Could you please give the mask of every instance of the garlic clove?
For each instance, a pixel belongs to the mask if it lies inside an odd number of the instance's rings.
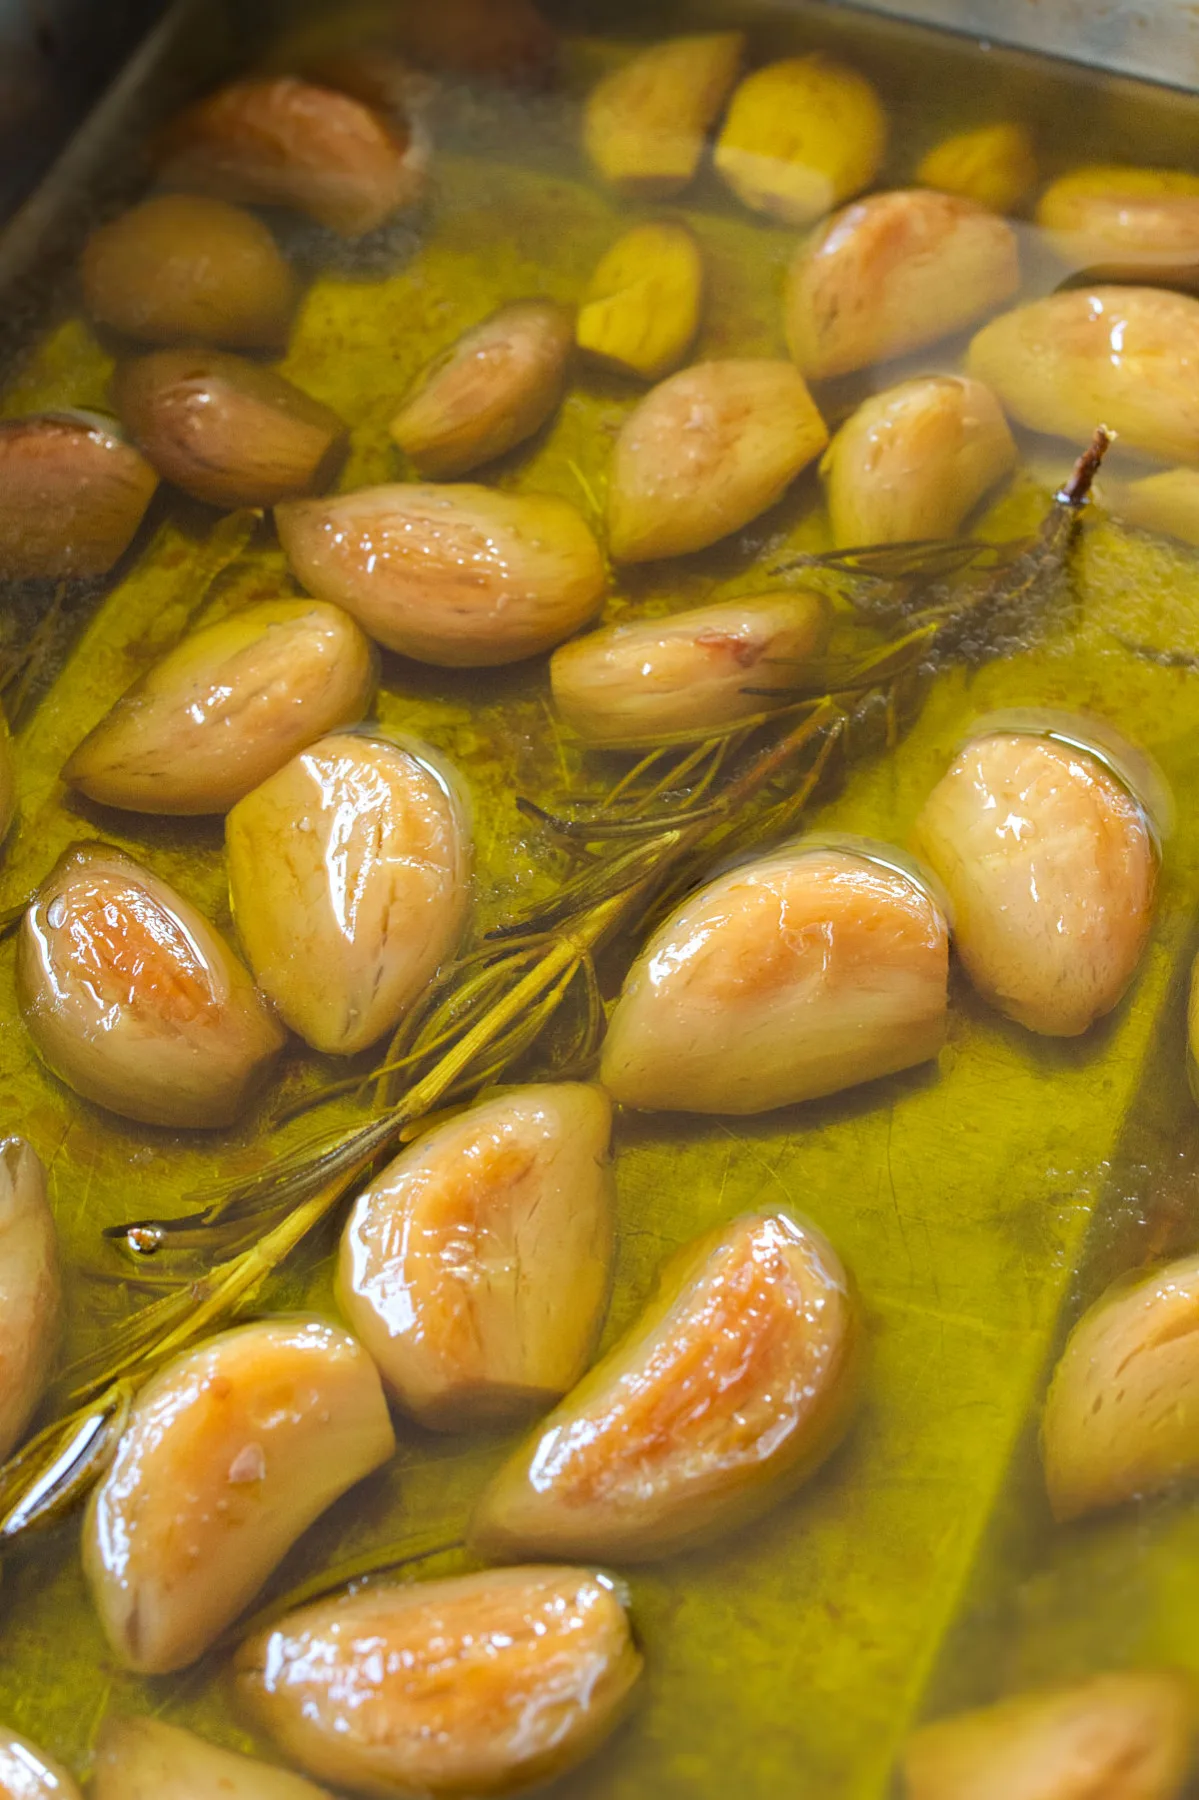
[[[1199,547],[1199,469],[1174,468],[1127,482],[1118,482],[1107,479],[1096,485],[1095,494],[1102,505],[1124,523]]]
[[[645,1562],[701,1544],[766,1510],[819,1466],[842,1438],[857,1400],[860,1326],[844,1268],[823,1236],[781,1211],[742,1217],[681,1250],[667,1265],[646,1312],[500,1471],[479,1503],[471,1543],[483,1555],[508,1559],[531,1553]]]
[[[127,1118],[164,1126],[209,1127],[229,1124],[245,1106],[284,1041],[284,1034],[261,1000],[247,972],[212,926],[166,883],[123,853],[103,844],[86,844],[66,852],[41,888],[23,920],[18,943],[17,985],[20,1010],[37,1052],[56,1075],[79,1094]]]
[[[575,337],[579,348],[604,367],[652,381],[660,380],[684,362],[699,328],[704,288],[704,267],[699,245],[691,231],[680,223],[661,221],[634,226],[611,247],[598,265],[577,318]]]
[[[292,1544],[335,1500],[392,1456],[396,1444],[378,1375],[366,1352],[347,1334],[316,1319],[279,1317],[224,1332],[165,1366],[138,1394],[109,1472],[91,1497],[83,1529],[83,1563],[89,1589],[112,1650],[123,1667],[145,1674],[170,1673],[197,1660],[246,1606]]]
[[[594,1752],[618,1723],[642,1668],[620,1592],[610,1579],[583,1569],[535,1567],[493,1571],[401,1586],[377,1586],[294,1613],[241,1648],[235,1663],[239,1693],[251,1715],[299,1765],[318,1780],[365,1795],[446,1797],[503,1793],[565,1772]]]
[[[1167,274],[1199,265],[1199,176],[1181,171],[1111,165],[1087,165],[1057,179],[1047,187],[1039,200],[1035,216],[1061,258],[1080,268],[1107,265]]]
[[[746,77],[735,91],[714,154],[715,169],[744,203],[754,210],[798,226],[809,225],[874,182],[885,155],[888,133],[887,115],[873,86],[853,69],[819,52],[769,64]]]
[[[598,1087],[572,1083],[519,1088],[483,1103],[424,1136],[397,1158],[359,1197],[342,1236],[338,1281],[339,1307],[373,1358],[400,1405],[426,1427],[450,1431],[518,1419],[552,1404],[580,1378],[594,1348],[608,1297],[613,1240],[614,1185],[609,1160],[612,1103]]]
[[[291,1773],[209,1743],[190,1732],[151,1717],[109,1719],[102,1728],[96,1750],[91,1800],[219,1800],[332,1800],[326,1791]]]
[[[106,574],[130,546],[156,490],[159,478],[139,452],[100,421],[50,412],[0,421],[0,580],[91,578]]]
[[[626,419],[616,445],[608,496],[609,551],[618,562],[637,562],[689,553],[706,547],[737,530],[776,503],[796,476],[827,445],[828,432],[802,378],[787,363],[749,359],[703,363],[683,370],[652,389]]]
[[[744,51],[744,35],[738,31],[676,37],[650,46],[600,81],[587,100],[584,118],[584,148],[600,175],[622,193],[644,198],[666,198],[683,190],[696,174],[708,133],[736,80]]]
[[[0,1800],[82,1800],[81,1790],[66,1769],[29,1740],[12,1730],[0,1726]]]
[[[376,641],[417,660],[447,667],[492,667],[520,660],[552,648],[593,617],[603,598],[607,578],[598,545],[576,509],[549,494],[499,492],[471,484],[436,486],[393,484],[322,500],[286,502],[275,511],[279,534],[293,571],[306,588],[346,609]]]
[[[918,185],[959,196],[1000,214],[1015,212],[1037,185],[1039,174],[1034,144],[1026,127],[1015,122],[1001,122],[952,135],[934,146],[925,156],[915,172]]]
[[[61,1324],[61,1283],[57,1235],[47,1196],[44,1170],[34,1151],[24,1140],[14,1137],[0,1141],[0,1461],[8,1455],[26,1430],[48,1382]],[[0,1772],[3,1767],[3,1753],[0,1749]]]

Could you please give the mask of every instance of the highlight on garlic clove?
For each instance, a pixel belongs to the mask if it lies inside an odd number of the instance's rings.
[[[871,83],[853,69],[818,51],[804,56],[771,63],[745,77],[734,94],[714,154],[715,170],[749,208],[793,225],[808,226],[874,182],[887,151],[888,117]]]
[[[504,1793],[565,1773],[596,1751],[620,1720],[642,1670],[642,1659],[632,1639],[623,1593],[611,1579],[585,1569],[538,1566],[476,1573],[438,1581],[376,1586],[293,1613],[242,1647],[234,1663],[239,1695],[251,1716],[300,1767],[318,1780],[365,1795],[447,1797]]]
[[[1166,1670],[1129,1670],[1026,1693],[991,1706],[926,1725],[911,1736],[902,1759],[907,1800],[1094,1800],[1110,1795],[1113,1800],[1178,1800],[1192,1766],[1197,1714],[1194,1682],[1187,1674]]]
[[[252,1097],[284,1041],[284,1033],[261,999],[248,973],[213,927],[167,883],[115,848],[94,842],[67,851],[37,893],[19,930],[16,991],[22,1016],[40,1058],[76,1093],[127,1118],[154,1125],[192,1128],[229,1125]]]
[[[981,723],[928,798],[916,822],[913,845],[942,881],[953,903],[955,948],[974,987],[1005,1015],[1043,1036],[1078,1036],[1118,1005],[1136,973],[1152,924],[1159,864],[1154,818],[1169,801],[1148,761],[1099,723],[1074,715],[1032,712],[1003,715]]]
[[[744,1115],[819,1097],[919,1065],[939,1054],[946,1030],[949,933],[943,905],[899,850],[864,840],[801,839],[719,876],[687,899],[660,928],[632,968],[612,1013],[602,1054],[601,1080],[619,1103],[637,1109]]]
[[[609,370],[656,382],[680,366],[686,359],[699,328],[706,280],[700,245],[687,226],[670,220],[635,225],[614,243],[598,264],[578,313],[574,336],[580,349],[594,361]]]
[[[243,946],[258,983],[286,1023],[313,1047],[327,1054],[353,1055],[392,1031],[457,948],[469,905],[471,850],[468,820],[453,777],[420,748],[380,737],[352,733],[328,736],[297,756],[234,807],[227,818],[226,841],[232,907]]]
[[[1014,469],[1019,454],[997,399],[983,383],[957,376],[941,375],[912,379],[866,400],[836,434],[821,464],[835,545],[845,547],[953,536],[986,494]]]
[[[80,744],[64,768],[63,780],[95,802],[129,811],[181,815],[222,814],[284,766],[295,754],[328,733],[358,723],[370,708],[378,676],[378,658],[368,639],[346,612],[321,602],[303,599],[256,602],[189,636],[139,680]]]
[[[130,338],[157,344],[207,344],[242,350],[280,350],[285,345],[299,295],[299,282],[266,226],[253,214],[214,198],[174,194],[153,196],[93,232],[83,252],[81,268],[84,303],[93,320]]]
[[[557,408],[563,395],[574,322],[568,310],[548,300],[528,300],[505,305],[463,336],[426,370],[388,430],[423,479],[443,479],[462,475],[501,456],[538,432]]]
[[[12,1137],[0,1142],[0,1459],[6,1458],[23,1435],[48,1384],[60,1332],[62,1304],[57,1234],[46,1191],[45,1172],[35,1152],[22,1138]],[[0,1789],[3,1793],[3,1750],[0,1746]]]
[[[144,1674],[167,1674],[197,1661],[242,1611],[296,1540],[334,1501],[391,1457],[396,1443],[378,1374],[366,1352],[348,1334],[317,1319],[283,1317],[229,1329],[169,1363],[137,1395],[110,1469],[89,1503],[83,1529],[83,1561],[88,1587],[109,1644],[122,1667]]]
[[[358,1198],[342,1235],[338,1279],[339,1306],[403,1409],[428,1428],[453,1431],[502,1423],[547,1409],[580,1378],[594,1349],[609,1294],[615,1196],[609,1154],[611,1103],[601,1088],[576,1082],[520,1087],[478,1105],[425,1135],[392,1162]]]
[[[272,370],[220,351],[162,350],[125,363],[114,380],[114,398],[126,430],[161,476],[198,500],[224,508],[263,507],[328,488],[340,468],[348,446],[348,431],[341,417]]]
[[[985,208],[953,195],[921,189],[877,194],[847,206],[821,225],[798,248],[787,277],[785,320],[789,349],[800,370],[812,380],[844,375],[937,342],[999,307],[1017,291],[1020,277],[1017,241],[1011,225]]]
[[[607,578],[599,546],[577,510],[550,494],[500,492],[472,484],[438,486],[393,484],[321,500],[286,502],[275,511],[278,532],[292,569],[306,589],[343,607],[380,643],[413,659],[445,667],[493,667],[524,659],[550,649],[588,622],[601,606]]]
[[[622,193],[639,198],[665,198],[681,192],[696,175],[708,135],[738,77],[745,45],[743,32],[723,32],[674,37],[646,48],[599,82],[586,101],[583,134],[585,151],[601,176]]]
[[[1124,482],[1107,479],[1096,485],[1095,495],[1101,505],[1123,523],[1199,547],[1199,470],[1179,467]]]
[[[1011,213],[1020,207],[1037,185],[1039,173],[1034,143],[1026,126],[1008,120],[951,135],[930,149],[916,168],[916,184],[965,198],[999,214]]]
[[[82,1791],[67,1770],[38,1746],[12,1729],[0,1726],[0,1800],[83,1800]]]
[[[481,1555],[508,1560],[532,1553],[648,1562],[705,1543],[769,1509],[825,1461],[847,1430],[858,1397],[861,1325],[844,1268],[824,1236],[781,1209],[741,1217],[684,1248],[667,1264],[645,1313],[499,1471],[474,1514],[471,1543]]]
[[[101,1729],[96,1748],[90,1800],[219,1800],[332,1800],[328,1794],[297,1775],[218,1746],[152,1716],[109,1719]]]
[[[608,545],[615,561],[630,563],[680,555],[703,549],[739,529],[777,502],[797,475],[826,447],[828,432],[803,380],[789,364],[763,359],[711,361],[686,368],[652,389],[625,420],[616,443],[608,497]]]
[[[618,624],[581,637],[555,651],[550,664],[553,699],[563,718],[587,743],[608,749],[645,747],[677,733],[710,729],[759,713],[768,703],[762,689],[795,687],[803,680],[805,668],[824,647],[828,625],[827,605],[820,594],[785,590],[764,592],[656,618]]]
[[[102,419],[64,413],[44,413],[0,421],[0,580],[91,578],[107,574],[131,544],[158,485],[158,476],[141,454]]]
[[[1085,165],[1056,180],[1045,189],[1037,205],[1036,218],[1059,256],[1079,269],[1105,265],[1163,275],[1199,266],[1199,176],[1182,171],[1114,165]]]

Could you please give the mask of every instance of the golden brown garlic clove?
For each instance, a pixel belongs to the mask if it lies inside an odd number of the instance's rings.
[[[577,510],[558,498],[536,493],[510,494],[471,484],[436,486],[396,484],[357,491],[327,500],[287,502],[275,511],[279,534],[293,570],[307,589],[343,607],[379,642],[417,660],[447,667],[492,667],[520,660],[552,648],[594,617],[602,601],[607,578],[598,545]]]
[[[1095,494],[1101,505],[1126,524],[1199,546],[1199,469],[1175,468],[1127,482],[1106,479],[1096,486]]]
[[[1199,263],[1199,176],[1181,171],[1113,165],[1086,165],[1051,183],[1040,197],[1036,212],[1037,223],[1047,231],[1058,254],[1078,268],[1104,265],[1164,273],[1195,268]]]
[[[170,1672],[195,1662],[244,1608],[293,1543],[334,1501],[392,1456],[396,1443],[377,1371],[364,1350],[347,1334],[318,1320],[282,1317],[228,1330],[165,1366],[137,1396],[110,1470],[90,1501],[83,1529],[83,1569],[106,1636],[122,1666],[148,1675]]]
[[[857,1400],[860,1324],[844,1268],[822,1235],[781,1210],[740,1218],[679,1251],[666,1266],[646,1312],[500,1471],[480,1503],[472,1529],[472,1545],[485,1555],[508,1559],[532,1553],[647,1561],[690,1548],[761,1514],[816,1469],[842,1438]]]
[[[593,1351],[608,1297],[613,1233],[614,1187],[609,1160],[612,1103],[598,1087],[572,1083],[519,1088],[477,1106],[423,1137],[396,1159],[358,1199],[341,1239],[338,1303],[403,1408],[425,1426],[450,1431],[521,1418],[551,1405],[579,1379]]]
[[[279,350],[285,344],[299,293],[298,281],[266,226],[250,213],[216,199],[184,195],[163,195],[150,198],[92,234],[83,252],[82,278],[85,306],[95,321],[133,339],[160,344],[202,343],[249,350]]]
[[[872,184],[882,163],[888,136],[887,117],[874,87],[854,69],[818,52],[769,64],[746,77],[735,92],[714,153],[715,169],[748,207],[794,225],[808,225]]]
[[[569,1770],[595,1751],[618,1722],[642,1669],[621,1596],[611,1580],[586,1570],[532,1566],[401,1586],[377,1586],[294,1613],[241,1648],[235,1663],[239,1692],[252,1715],[299,1765],[316,1778],[370,1797],[447,1797],[508,1792]]]
[[[704,270],[700,248],[692,232],[682,224],[664,221],[634,226],[611,247],[598,265],[577,318],[575,333],[577,345],[602,366],[653,381],[661,380],[684,361],[698,331],[703,300]]]
[[[330,1795],[298,1776],[218,1746],[154,1717],[110,1719],[102,1728],[96,1750],[90,1800],[219,1800],[331,1800]]]
[[[462,337],[427,369],[389,428],[392,437],[423,478],[440,479],[462,475],[502,455],[538,432],[561,402],[572,338],[572,318],[567,310],[548,300],[529,300],[504,306]]]
[[[38,1053],[56,1075],[79,1094],[125,1117],[164,1126],[207,1127],[229,1124],[244,1106],[284,1041],[284,1034],[261,1000],[247,972],[212,926],[166,883],[119,850],[97,843],[68,850],[40,889],[22,924],[18,945],[17,982],[19,1007]]]
[[[66,1769],[29,1740],[9,1728],[0,1727],[0,1800],[82,1800],[81,1790]]]
[[[649,47],[600,81],[587,100],[584,118],[584,147],[597,171],[622,193],[645,198],[664,198],[678,193],[690,183],[698,168],[708,133],[737,78],[744,49],[744,35],[738,31],[675,37]]]
[[[21,1438],[48,1383],[61,1323],[61,1284],[57,1235],[47,1196],[45,1174],[37,1155],[25,1141],[15,1137],[0,1141],[0,1459],[4,1459]],[[3,1767],[3,1751],[0,1747],[0,1772]]]
[[[1010,225],[984,208],[955,196],[922,189],[877,194],[840,210],[801,244],[788,273],[785,312],[788,343],[796,364],[809,378],[824,379],[853,372],[930,344],[969,325],[1010,298],[1020,284],[1017,241]]]
[[[1013,212],[1029,195],[1038,181],[1038,166],[1031,136],[1026,127],[1014,122],[1003,122],[954,134],[933,147],[924,157],[915,174],[918,185],[963,197],[999,214]]]
[[[47,413],[0,421],[0,580],[88,578],[106,574],[126,551],[139,527],[159,482],[156,474],[139,452],[102,421],[81,415]]]

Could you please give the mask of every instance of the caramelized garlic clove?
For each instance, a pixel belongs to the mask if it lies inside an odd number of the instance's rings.
[[[1037,184],[1039,171],[1033,141],[1026,127],[1014,122],[1002,122],[952,135],[929,150],[915,171],[918,185],[964,198],[999,214],[1011,213],[1025,201]]]
[[[0,1726],[0,1800],[83,1800],[81,1790],[66,1769],[29,1740],[12,1730]]]
[[[6,1458],[26,1430],[48,1382],[61,1324],[61,1283],[56,1229],[47,1196],[45,1174],[37,1155],[25,1141],[15,1137],[0,1141],[0,1460]]]
[[[794,225],[807,226],[873,183],[886,152],[889,123],[875,88],[852,68],[818,52],[766,65],[745,78],[735,92],[713,156],[716,170],[744,203],[752,209]]]
[[[631,970],[609,1022],[600,1078],[619,1103],[638,1109],[747,1115],[825,1095],[927,1062],[938,1054],[944,1040],[947,1011],[948,927],[939,903],[890,847],[800,841],[718,877],[684,902],[656,934]]]
[[[158,485],[158,476],[140,453],[100,420],[67,414],[46,413],[0,421],[0,580],[91,578],[107,574],[131,544]]]
[[[378,675],[377,655],[357,624],[338,608],[307,599],[255,603],[188,637],[131,688],[79,746],[62,772],[67,783],[98,803],[136,812],[189,815],[226,812],[299,752],[329,732],[360,722],[370,706]]]
[[[168,1364],[138,1394],[110,1470],[89,1503],[83,1531],[83,1563],[88,1586],[108,1640],[122,1667],[146,1674],[171,1673],[197,1660],[246,1606],[294,1542],[337,1499],[392,1456],[395,1439],[377,1371],[364,1350],[347,1334],[318,1320],[280,1317],[226,1331]]]
[[[818,228],[799,248],[788,274],[785,309],[788,344],[795,362],[808,378],[821,379],[847,374],[933,343],[969,325],[1010,298],[1020,284],[1017,241],[1010,225],[984,208],[955,196],[922,189],[878,194],[844,208]]]
[[[682,370],[654,388],[625,420],[615,447],[608,501],[609,548],[614,559],[626,564],[700,551],[745,525],[778,501],[794,479],[825,447],[829,434],[803,380],[790,365],[767,359],[708,362]]]
[[[561,402],[572,338],[572,317],[566,309],[548,300],[529,300],[504,306],[470,331],[428,369],[390,426],[390,434],[423,479],[442,479],[462,475],[501,456],[539,431]]]
[[[683,190],[696,174],[708,134],[736,80],[744,51],[744,35],[738,31],[677,37],[652,45],[600,81],[587,100],[584,118],[584,148],[600,175],[622,193],[643,198],[666,198]]]
[[[66,852],[39,891],[23,920],[18,944],[17,984],[19,1007],[36,1050],[55,1075],[82,1096],[127,1118],[163,1126],[208,1127],[230,1124],[250,1098],[284,1041],[284,1034],[254,988],[250,976],[215,929],[169,885],[114,847],[90,843]]]
[[[326,500],[287,502],[275,511],[279,534],[294,573],[307,589],[343,607],[379,642],[416,660],[446,667],[492,667],[520,660],[552,648],[592,618],[602,602],[607,579],[599,547],[579,513],[564,501],[545,494],[499,492],[471,484],[436,486],[397,484],[362,490]]]
[[[704,292],[704,269],[700,248],[692,232],[680,223],[661,221],[637,225],[620,237],[600,261],[578,314],[575,336],[579,348],[604,368],[658,382],[684,362],[699,328]]]
[[[472,1528],[472,1545],[482,1554],[506,1559],[541,1553],[641,1562],[694,1547],[762,1513],[822,1464],[844,1435],[857,1399],[861,1327],[846,1275],[834,1250],[820,1234],[781,1211],[742,1217],[681,1250],[667,1265],[646,1312],[500,1471],[480,1502]]]
[[[1124,523],[1199,547],[1199,469],[1175,468],[1127,482],[1104,481],[1096,486],[1096,496],[1104,507]]]
[[[1087,165],[1057,179],[1046,188],[1037,205],[1036,216],[1061,258],[1080,268],[1106,265],[1162,273],[1194,268],[1199,262],[1199,176],[1181,171],[1113,165]]]
[[[326,1054],[353,1055],[393,1030],[458,945],[469,901],[470,847],[468,826],[453,786],[433,763],[401,744],[363,734],[330,735],[300,754],[235,806],[227,819],[226,838],[231,898],[240,938],[261,990],[274,1002],[282,1018],[309,1044]]]
[[[285,344],[299,294],[298,281],[267,228],[255,215],[216,199],[184,195],[155,195],[92,233],[83,252],[82,279],[85,307],[97,322],[133,339],[160,344],[202,343],[248,350],[279,350]]]
[[[285,1800],[332,1800],[328,1793],[296,1775],[216,1745],[155,1717],[110,1719],[101,1729],[95,1757],[90,1800],[219,1800]]]
[[[589,744],[610,748],[647,746],[674,733],[712,728],[759,713],[765,704],[760,689],[799,685],[804,667],[823,647],[827,634],[827,607],[821,595],[790,590],[750,594],[738,599],[648,620],[639,620],[598,630],[559,648],[550,660],[554,703],[568,724]]]
[[[958,376],[930,376],[908,381],[866,400],[836,434],[821,465],[835,544],[844,547],[952,536],[985,495],[1014,468],[1019,455],[996,397],[982,383]]]
[[[483,1103],[421,1138],[393,1162],[358,1199],[341,1239],[338,1303],[402,1407],[426,1427],[452,1431],[510,1421],[547,1408],[579,1379],[594,1349],[609,1291],[615,1195],[609,1157],[611,1102],[599,1087],[571,1083],[520,1088]]]

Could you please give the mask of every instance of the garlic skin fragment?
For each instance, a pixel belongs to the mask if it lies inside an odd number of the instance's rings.
[[[102,1727],[96,1753],[90,1800],[219,1800],[284,1800],[332,1800],[326,1791],[291,1773],[207,1742],[194,1734],[151,1717],[111,1719]]]
[[[1199,176],[1181,171],[1113,165],[1086,165],[1051,183],[1040,197],[1036,212],[1037,223],[1047,232],[1058,255],[1078,268],[1114,264],[1123,270],[1165,273],[1194,268],[1199,262]]]
[[[423,480],[458,477],[503,455],[539,431],[559,405],[564,389],[574,321],[567,309],[547,300],[531,300],[505,305],[464,336],[428,368],[388,430]]]
[[[45,1174],[37,1155],[24,1140],[13,1136],[0,1142],[0,1459],[6,1458],[25,1432],[48,1382],[61,1326],[62,1297],[57,1235],[47,1196]],[[0,1794],[2,1790],[3,1751],[0,1747]]]
[[[377,1800],[417,1800],[505,1793],[569,1770],[595,1751],[618,1723],[642,1669],[620,1593],[610,1579],[583,1569],[528,1566],[395,1587],[380,1585],[294,1613],[242,1647],[235,1662],[238,1691],[247,1709],[293,1760],[315,1778]]]
[[[147,1675],[182,1669],[199,1658],[239,1614],[295,1541],[336,1499],[391,1457],[396,1443],[377,1371],[364,1350],[347,1334],[315,1318],[277,1318],[225,1331],[167,1365],[138,1394],[108,1474],[91,1497],[83,1528],[83,1568],[105,1635],[122,1666]]]
[[[158,486],[158,476],[139,451],[98,420],[52,413],[0,421],[0,580],[90,578],[105,575],[129,548]]]
[[[435,765],[401,744],[361,733],[326,737],[296,757],[233,808],[226,822],[226,839],[231,900],[240,938],[259,986],[287,1024],[311,1046],[327,1054],[353,1055],[393,1029],[459,944],[469,901],[470,845],[468,824],[452,783]]]
[[[615,1194],[609,1158],[611,1102],[596,1086],[567,1083],[520,1088],[483,1103],[420,1139],[391,1163],[359,1197],[342,1234],[338,1279],[339,1306],[404,1410],[428,1428],[452,1431],[517,1419],[548,1407],[578,1381],[594,1349],[609,1292]]]
[[[9,1728],[0,1727],[0,1800],[83,1800],[82,1792],[70,1774],[57,1762],[29,1740]]]
[[[493,667],[524,659],[552,648],[594,617],[605,593],[606,575],[599,547],[579,513],[564,501],[544,494],[498,492],[473,484],[438,486],[395,484],[361,490],[326,500],[286,502],[275,510],[278,531],[292,569],[306,589],[345,608],[377,642],[419,661],[445,667]]]
[[[471,1544],[482,1555],[507,1560],[538,1553],[643,1563],[697,1546],[763,1513],[825,1461],[847,1430],[858,1396],[861,1324],[844,1269],[827,1239],[783,1210],[741,1217],[684,1248],[667,1264],[646,1312],[502,1468],[481,1499],[472,1527]]]
[[[930,149],[915,171],[918,185],[963,197],[1002,215],[1018,209],[1038,183],[1038,165],[1031,136],[1025,126],[1012,122],[1002,122],[952,135]]]
[[[44,883],[21,924],[17,955],[17,993],[22,1016],[38,1053],[54,1074],[80,1095],[125,1117],[153,1125],[196,1128],[229,1125],[246,1104],[284,1042],[284,1034],[256,991],[250,976],[215,929],[170,886],[122,852],[104,844],[86,844],[67,851]]]
[[[939,905],[913,875],[856,848],[809,846],[802,840],[717,878],[683,903],[659,930],[632,968],[610,1019],[601,1065],[601,1081],[621,1104],[638,1109],[745,1115],[822,1096],[918,1065],[936,1056],[945,1041],[949,931]]]
[[[1029,1029],[1047,1036],[1077,1037],[1119,1003],[1135,974],[1151,927],[1159,860],[1151,826],[1139,801],[1093,753],[1054,737],[1000,729],[978,736],[961,751],[924,805],[916,824],[912,844],[944,884],[953,905],[955,948],[972,983],[990,1004]]]
[[[836,434],[821,464],[835,544],[838,548],[952,536],[985,495],[1015,468],[1019,454],[997,399],[983,383],[956,376],[930,376],[906,382],[866,400]]]
[[[714,154],[715,169],[749,208],[797,226],[809,225],[872,184],[884,160],[888,134],[888,119],[874,87],[853,69],[819,52],[766,65],[746,77],[735,91]]]
[[[903,1760],[907,1800],[1102,1800],[1177,1800],[1192,1764],[1196,1719],[1196,1700],[1193,1681],[1181,1672],[1136,1670],[1099,1675],[1078,1683],[1021,1695],[983,1709],[921,1727],[910,1739]]]
[[[329,732],[359,723],[370,707],[378,676],[377,654],[356,623],[337,607],[302,599],[254,603],[189,636],[133,686],[76,749],[63,770],[64,781],[96,802],[130,811],[190,816],[226,812],[298,753]]]
[[[828,622],[826,604],[819,594],[788,591],[758,593],[653,619],[620,624],[591,633],[557,649],[550,662],[554,702],[567,723],[589,744],[608,748],[648,746],[675,733],[711,728],[759,713],[768,703],[756,689],[793,687],[802,679],[803,667],[824,647]]]
[[[706,282],[699,244],[688,227],[670,220],[635,225],[612,246],[598,264],[577,317],[575,336],[579,348],[602,367],[650,381],[659,381],[685,361],[699,328]]]
[[[1012,227],[985,208],[956,196],[921,189],[877,194],[848,206],[823,223],[800,245],[787,277],[785,320],[789,348],[798,367],[811,380],[848,374],[928,345],[977,321],[1015,294],[1020,279],[1017,243]]]
[[[762,359],[712,361],[686,368],[653,388],[626,419],[616,443],[608,499],[609,550],[616,561],[632,563],[691,553],[707,547],[741,528],[777,502],[800,471],[818,456],[829,440],[825,424],[802,378],[789,364]]]
[[[673,197],[689,184],[698,170],[709,128],[717,118],[737,78],[745,47],[744,33],[726,32],[675,37],[651,46],[600,81],[586,102],[583,133],[585,151],[601,176],[622,194],[645,199]]]

